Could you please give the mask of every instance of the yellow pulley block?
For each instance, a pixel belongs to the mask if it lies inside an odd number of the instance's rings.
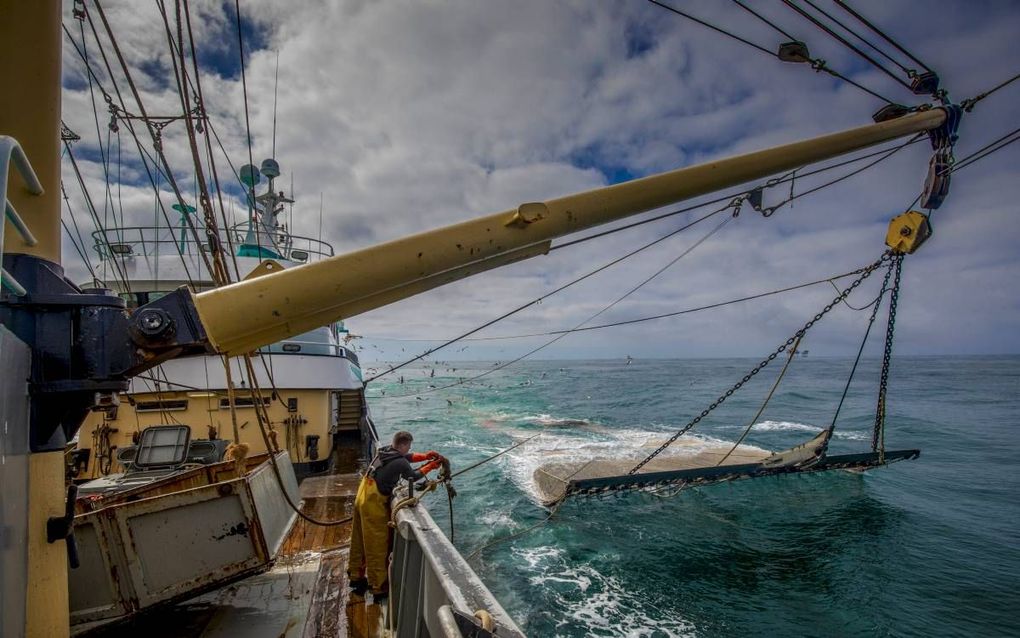
[[[917,211],[909,211],[892,219],[887,233],[886,244],[897,253],[912,254],[930,237],[932,230],[927,216]]]

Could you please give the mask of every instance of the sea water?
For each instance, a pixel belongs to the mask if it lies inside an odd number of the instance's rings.
[[[757,363],[744,359],[522,362],[444,391],[443,386],[493,370],[496,362],[434,362],[406,368],[369,385],[371,413],[384,439],[400,428],[414,432],[416,450],[437,449],[462,469],[537,433],[542,436],[456,479],[453,521],[454,544],[471,564],[528,636],[909,636],[1020,635],[1020,357],[895,357],[889,382],[886,449],[921,449],[921,457],[862,474],[835,472],[747,480],[681,491],[633,491],[569,500],[553,515],[539,504],[532,474],[544,462],[598,458],[640,458],[704,409]],[[852,360],[797,356],[763,415],[751,424],[783,362],[777,360],[679,441],[677,454],[736,439],[752,424],[745,443],[775,451],[804,442],[832,422]],[[870,451],[881,360],[864,360],[836,423],[830,454]],[[426,502],[434,518],[450,534],[447,500],[440,491]]]

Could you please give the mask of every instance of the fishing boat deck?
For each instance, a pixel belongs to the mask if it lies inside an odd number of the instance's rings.
[[[140,614],[126,621],[91,629],[86,635],[117,636],[130,632],[155,638],[178,636],[200,636],[204,638],[327,638],[373,638],[383,635],[386,621],[386,606],[375,604],[372,599],[352,594],[348,587],[347,569],[351,523],[324,527],[299,518],[282,545],[273,569],[184,601]],[[350,516],[360,476],[356,474],[332,474],[307,478],[301,485],[302,513],[319,520],[336,520]]]

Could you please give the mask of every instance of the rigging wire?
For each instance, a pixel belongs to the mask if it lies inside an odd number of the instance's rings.
[[[895,75],[869,55],[816,18],[791,0],[782,0],[785,4],[820,29],[845,46],[890,77],[895,81],[912,92],[911,86],[901,78]]]
[[[972,164],[1013,143],[1020,140],[1020,128],[1018,128],[1000,137],[974,152],[956,162],[946,173],[953,173]]]
[[[202,209],[206,235],[212,257],[212,264],[214,268],[210,273],[216,285],[223,285],[230,282],[229,272],[224,261],[222,247],[220,243],[216,219],[212,209],[211,200],[202,165],[189,106],[186,58],[184,52],[183,23],[181,17],[181,9],[180,0],[175,1],[176,12],[177,42],[174,41],[163,0],[157,0],[171,51],[171,59],[179,95],[195,171],[195,178],[199,191],[198,202]],[[178,55],[180,60],[180,67],[178,73]],[[188,216],[186,209],[181,215]]]
[[[103,148],[102,138],[95,98],[95,93],[91,74],[86,74],[89,86],[89,90],[97,136],[97,144],[104,173],[106,193],[104,199],[104,224],[108,224],[108,206],[112,201],[112,196],[110,186],[110,175],[109,166],[110,160],[108,156],[109,144],[109,129],[107,133],[108,144],[106,149]],[[84,34],[84,23],[83,16],[78,18],[80,32],[82,43],[82,51],[86,66],[88,66],[88,52]]]
[[[86,255],[85,242],[83,238],[67,193],[63,180],[61,178],[60,185],[62,195],[73,224],[79,241],[76,243],[74,238],[71,234],[62,216],[61,221],[64,228],[89,272],[92,276],[94,282],[98,282],[99,280],[94,269]],[[79,242],[81,246],[79,249]]]
[[[798,38],[791,35],[776,24],[765,17],[761,14],[752,9],[740,0],[731,0],[736,4],[753,15],[791,41],[798,41]]]
[[[100,0],[93,0],[112,46],[116,55],[143,119],[146,123],[153,141],[154,150],[163,164],[168,181],[181,207],[186,210],[184,199],[162,148],[162,144],[157,133],[151,124],[140,94],[133,80],[126,62],[102,7]],[[201,245],[197,230],[188,214],[181,212],[195,242],[196,248]],[[215,271],[206,253],[199,249],[198,253],[208,272],[211,276],[215,276]]]
[[[746,39],[707,22],[657,0],[647,0],[648,2],[702,25],[726,36],[734,39],[765,53],[774,58],[779,59],[779,54]],[[893,104],[891,100],[827,66],[824,60],[816,59],[807,60],[815,71],[824,72],[845,82],[889,104]],[[774,25],[771,25],[785,35],[786,33]]]
[[[70,160],[80,188],[86,203],[86,207],[90,214],[99,234],[105,243],[114,265],[116,279],[119,275],[120,281],[126,291],[131,292],[131,286],[123,265],[116,257],[110,248],[109,237],[95,207],[94,203],[70,146],[69,141],[63,140],[67,156]]]
[[[650,282],[671,267],[678,261],[689,254],[735,218],[735,215],[725,219],[692,245],[654,273],[603,308],[574,327],[579,328],[608,311]],[[514,364],[536,353],[566,337],[572,331],[567,331],[518,357],[488,370],[478,375],[449,384],[412,393],[401,395],[391,395],[385,398],[398,398],[448,389],[471,382]],[[727,210],[731,206],[727,206],[717,211],[713,214]],[[674,235],[680,231],[676,231],[669,236]]]
[[[719,467],[740,445],[753,428],[767,407],[789,368],[797,352],[803,336],[800,336],[789,349],[787,360],[766,396],[761,406],[755,415],[750,420],[740,436],[730,449],[726,453],[714,466]]]
[[[903,71],[907,76],[912,78],[918,75],[916,70],[908,68],[883,50],[830,13],[820,7],[811,0],[803,0],[810,6],[844,30]],[[921,65],[927,71],[931,72],[927,67]]]
[[[842,8],[871,30],[897,49],[926,71],[931,73],[931,69],[889,36],[853,9],[842,0],[833,0],[836,4]]]
[[[771,362],[805,334],[835,306],[849,295],[889,258],[889,253],[885,253],[877,260],[865,268],[860,276],[794,334],[759,363],[740,380],[720,396],[697,416],[692,419],[675,433],[655,450],[628,472],[628,476],[634,474],[652,460],[684,434],[696,426],[699,422],[741,388]]]
[[[391,373],[468,337],[543,300],[628,258],[712,216],[722,212],[744,197],[748,191],[729,195],[637,222],[582,238],[550,249],[569,246],[674,215],[728,200],[734,200],[724,207],[699,218],[665,236],[653,241],[566,284],[456,337],[447,340],[441,344],[367,379],[365,384]],[[865,169],[871,167],[906,147],[921,140],[924,134],[917,134],[906,142],[874,152],[801,174],[800,178],[806,177],[862,160],[881,155],[879,159],[868,164]],[[829,186],[861,172],[857,170],[850,174],[843,176],[810,191],[815,192],[821,188]],[[773,211],[777,208],[807,193],[792,195],[785,201],[773,207]],[[794,179],[785,177],[771,182],[766,185],[777,185]]]
[[[504,340],[554,335],[596,330],[635,324],[704,311],[768,297],[826,283],[831,284],[835,281],[863,273],[863,268],[825,278],[729,300],[677,311],[638,318],[565,330],[561,330],[526,334],[475,338],[464,340],[473,341]]]
[[[574,279],[547,293],[509,311],[467,332],[395,366],[391,366],[386,370],[366,380],[365,384],[387,375],[473,334],[527,308],[532,306],[557,293],[615,265],[709,218],[726,210],[730,206],[726,206],[703,216],[622,256],[604,264]]]
[[[131,119],[125,117],[124,121],[135,142],[145,172],[156,194],[156,201],[168,228],[174,227],[159,195],[159,188],[156,180],[161,175],[165,176],[164,172],[157,162],[142,145],[135,130]],[[99,37],[90,13],[86,10],[85,14],[96,42],[115,92],[122,112],[127,113],[126,103],[114,78],[113,70]],[[87,71],[96,81],[98,86],[111,110],[112,116],[117,117],[116,107],[113,103],[112,97],[103,87],[101,82],[89,64],[85,64]],[[172,242],[175,248],[180,256],[187,280],[194,286],[194,279],[191,274],[188,262],[184,257],[183,251],[176,242]],[[80,57],[87,61],[65,24],[63,28],[68,39]],[[153,163],[151,169],[146,157]]]
[[[549,252],[564,248],[657,221],[704,207],[733,199],[747,194],[750,190],[743,190],[718,197],[710,200],[616,227],[577,239],[555,245],[550,248]],[[919,142],[925,137],[925,133],[919,133],[906,142],[890,148],[888,147],[807,172],[800,173],[801,167],[775,180],[770,180],[764,186],[770,187],[788,183],[792,185],[795,180],[805,178],[884,154],[883,160],[906,147]],[[796,199],[793,195],[777,207]],[[799,174],[794,177],[794,172]]]
[[[965,112],[971,112],[973,108],[977,103],[986,98],[1020,78],[1020,74],[1017,74],[992,88],[971,98],[966,99],[961,102],[961,106]]]
[[[249,161],[249,165],[254,166],[252,148],[252,143],[247,86],[244,57],[242,27],[239,0],[235,0],[235,12],[238,38],[240,67],[242,82],[247,145]],[[250,223],[255,223],[255,203],[254,184],[248,186],[249,210]],[[255,234],[256,240],[260,243],[260,228],[256,227]],[[258,251],[261,257],[261,245]]]
[[[236,251],[234,247],[232,234],[226,216],[226,208],[223,201],[222,190],[215,162],[210,138],[207,131],[205,137],[208,161],[219,205],[221,217],[229,251],[237,279],[241,280],[241,274],[238,265]],[[199,67],[192,27],[189,0],[184,0],[184,6],[185,16],[192,61],[194,70],[194,88],[201,118],[207,129],[211,130],[213,126],[207,112],[201,82],[201,75]]]

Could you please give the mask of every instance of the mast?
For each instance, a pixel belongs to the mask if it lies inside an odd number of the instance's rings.
[[[4,232],[4,266],[32,293],[36,286],[32,272],[42,268],[61,275],[60,204],[61,22],[61,0],[22,1],[0,0],[0,74],[5,88],[0,93],[0,134],[12,137],[21,145],[44,190],[41,195],[31,194],[15,169],[10,171],[6,195],[38,242],[29,246],[18,232]],[[13,611],[14,618],[0,619],[0,634],[8,627],[16,635],[61,637],[69,634],[67,560],[64,543],[47,543],[47,520],[65,514],[63,445],[39,444],[35,432],[20,437],[30,442],[30,448],[4,450],[9,459],[2,473],[4,496],[16,509],[23,503],[27,510],[27,520],[5,521],[5,525],[21,526],[26,542],[24,565],[4,565],[4,588],[9,584],[7,570],[17,570],[15,581],[22,576],[22,591],[5,590],[2,597],[25,603]],[[22,398],[25,393],[25,380],[9,379],[4,383],[6,397],[18,396],[10,385],[20,381]],[[5,331],[4,342],[29,341],[22,335],[16,337]],[[8,426],[28,431],[31,424],[19,421]],[[27,495],[13,493],[17,485],[27,484]],[[7,444],[19,437],[4,433]],[[5,616],[10,608],[8,599],[4,606]]]

